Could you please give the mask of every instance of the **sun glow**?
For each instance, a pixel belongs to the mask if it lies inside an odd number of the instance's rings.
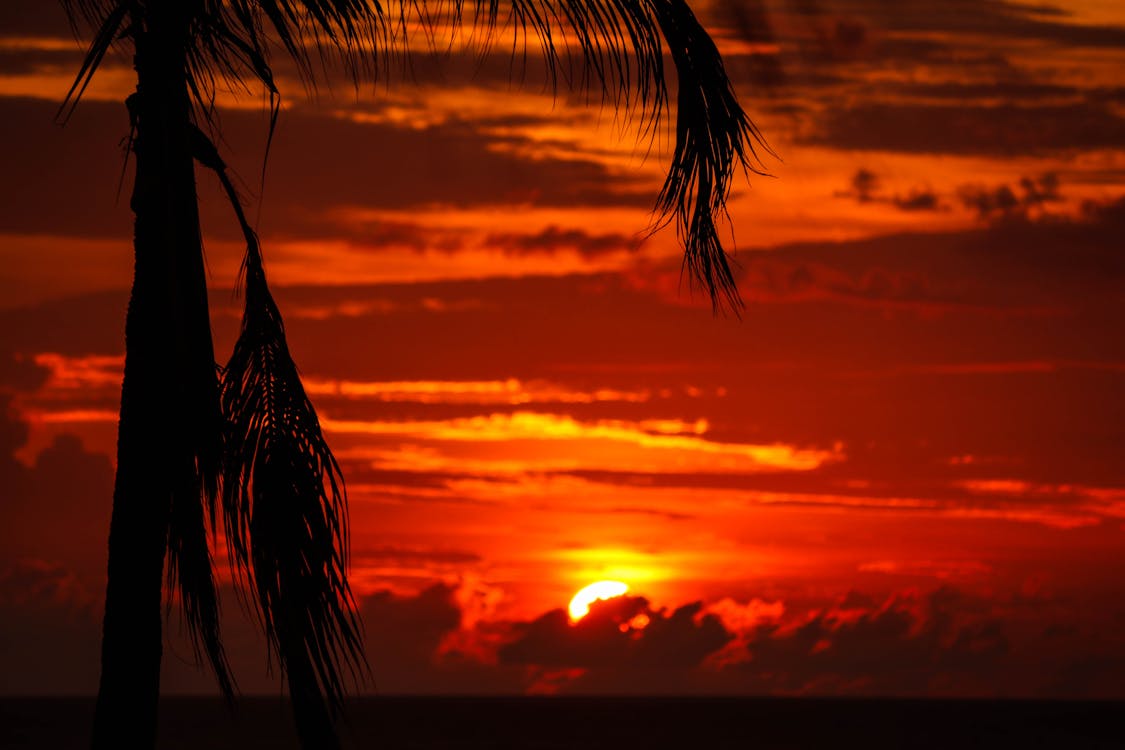
[[[569,603],[569,613],[572,621],[578,621],[588,614],[590,604],[595,601],[608,599],[623,595],[628,591],[628,585],[619,581],[603,580],[591,584],[578,591]]]

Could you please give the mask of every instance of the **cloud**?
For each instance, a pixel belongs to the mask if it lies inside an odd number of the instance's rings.
[[[306,237],[340,236],[417,248],[433,242],[437,249],[456,250],[458,238],[430,231],[410,222],[339,221],[341,213],[372,209],[395,210],[439,206],[467,208],[507,205],[547,207],[615,206],[649,209],[656,188],[643,188],[644,179],[633,170],[622,174],[592,156],[521,155],[516,147],[529,144],[526,137],[476,122],[453,120],[416,127],[408,123],[373,122],[299,106],[284,111],[271,147],[267,189],[261,225],[271,236]],[[128,238],[131,224],[126,197],[116,198],[117,181],[126,165],[119,144],[129,129],[124,105],[85,100],[65,129],[52,126],[57,108],[55,101],[5,97],[0,98],[0,116],[18,136],[5,147],[6,179],[0,189],[0,231],[8,234]],[[258,112],[223,111],[224,141],[230,144],[231,162],[246,174],[256,174],[267,127]],[[200,178],[202,223],[208,237],[237,238],[237,226],[213,179]]]
[[[44,71],[63,70],[78,72],[83,58],[83,50],[77,42],[68,45],[60,39],[61,44],[53,43],[48,46],[40,46],[33,40],[26,41],[0,38],[0,77],[15,76],[31,76]],[[4,19],[0,16],[0,24],[4,24]],[[8,26],[0,26],[6,31]]]
[[[364,593],[373,586],[385,586],[390,582],[399,581],[413,583],[444,579],[464,574],[467,569],[472,569],[481,565],[483,558],[476,552],[453,548],[381,545],[365,546],[353,544],[350,575],[353,588]],[[356,477],[349,472],[349,482],[353,488],[357,487]],[[381,486],[385,489],[389,489],[386,484]]]
[[[393,248],[406,248],[416,252],[421,252],[431,249],[447,252],[455,252],[463,248],[464,242],[459,232],[438,229],[411,222],[381,220],[364,216],[359,212],[347,208],[334,211],[328,210],[325,218],[327,223],[334,220],[357,241],[363,243],[364,248],[377,252],[381,252]]]
[[[894,196],[892,200],[893,204],[898,208],[904,211],[932,211],[940,209],[940,203],[936,193],[929,190],[913,190],[905,196],[898,195]]]
[[[852,600],[848,609],[819,611],[800,624],[762,626],[748,645],[749,659],[736,667],[758,683],[780,692],[863,694],[870,695],[923,695],[948,690],[961,695],[987,694],[995,689],[990,680],[1010,649],[1003,621],[987,615],[971,617],[981,605],[954,589],[942,587],[923,598],[908,594],[894,595],[877,608],[862,609],[863,600]]]
[[[1071,46],[1078,46],[1119,48],[1125,40],[1125,28],[1108,24],[1095,26],[1075,22],[1067,11],[1041,5],[1031,5],[995,0],[942,0],[936,3],[925,0],[908,0],[891,7],[874,0],[853,0],[843,5],[849,13],[866,18],[874,27],[891,32],[931,32],[935,36],[961,39],[971,36],[1019,41],[1045,41]],[[792,13],[811,19],[831,19],[831,12],[839,9],[838,5],[806,1],[795,4]]]
[[[455,587],[435,583],[414,596],[398,596],[388,591],[381,591],[364,598],[360,607],[360,614],[364,623],[369,660],[376,670],[377,685],[381,684],[383,689],[395,691],[408,690],[412,675],[432,665],[443,637],[460,626],[461,612],[455,597]]]
[[[707,606],[706,611],[718,616],[729,631],[736,633],[749,632],[762,624],[779,621],[786,611],[783,601],[767,601],[757,598],[753,598],[745,604],[741,604],[730,598],[725,598]]]
[[[562,414],[517,411],[511,414],[494,413],[437,421],[340,420],[324,416],[321,421],[330,435],[347,435],[370,446],[366,457],[375,460],[380,468],[416,470],[425,468],[446,471],[497,471],[507,475],[506,467],[518,467],[519,471],[620,466],[641,470],[689,472],[703,470],[740,472],[811,471],[827,463],[844,459],[840,445],[827,449],[806,448],[785,444],[746,444],[717,441],[707,438],[707,421],[663,420],[600,420],[587,423]],[[351,453],[357,457],[363,454],[363,443]],[[509,449],[499,453],[495,444],[508,444]]]
[[[875,173],[867,169],[859,169],[852,177],[850,190],[840,194],[853,196],[860,203],[867,203],[873,200],[879,188],[879,178]]]
[[[550,226],[537,233],[531,234],[518,234],[510,233],[489,235],[483,240],[486,246],[499,248],[510,254],[543,253],[552,254],[563,249],[573,250],[586,257],[595,257],[616,251],[637,252],[640,244],[636,237],[629,237],[620,233],[592,234],[580,229],[563,229],[556,226]]]
[[[79,439],[73,435],[61,434],[36,456],[32,465],[27,466],[15,458],[14,453],[23,447],[28,437],[27,425],[16,416],[7,397],[0,396],[0,447],[7,449],[0,457],[0,485],[6,489],[5,501],[0,512],[0,563],[31,557],[62,565],[80,577],[91,590],[98,590],[104,581],[105,549],[112,495],[113,467],[107,456],[86,451]]]
[[[992,222],[1025,219],[1043,215],[1048,204],[1061,202],[1060,183],[1057,173],[1050,172],[1036,178],[1024,177],[1020,179],[1018,189],[1005,184],[990,189],[976,185],[966,185],[959,190],[961,202],[967,207],[975,210],[979,218]]]
[[[742,288],[753,310],[741,323],[706,322],[709,313],[675,305],[679,265],[643,270],[625,278],[611,274],[395,285],[278,289],[281,307],[322,308],[338,301],[387,300],[394,311],[355,309],[353,315],[288,318],[289,339],[309,381],[325,388],[314,397],[326,416],[337,420],[387,425],[388,434],[338,433],[332,445],[343,449],[412,441],[436,428],[459,427],[476,458],[489,449],[472,436],[504,427],[512,442],[529,435],[510,416],[477,426],[470,420],[520,408],[420,402],[477,398],[456,392],[476,383],[507,400],[510,378],[521,385],[515,398],[566,403],[555,423],[568,418],[583,428],[614,420],[633,426],[655,414],[691,425],[700,417],[709,421],[704,443],[751,445],[779,442],[798,448],[844,442],[847,460],[831,472],[806,479],[757,476],[751,483],[761,490],[841,494],[837,481],[865,479],[870,487],[848,493],[929,498],[941,495],[940,480],[1015,476],[1037,482],[1111,486],[1120,482],[1118,427],[1122,391],[1112,366],[1125,360],[1115,320],[1125,259],[1116,249],[1125,214],[1120,201],[1093,204],[1077,219],[1011,221],[965,232],[898,235],[845,242],[790,245],[743,257]],[[0,312],[8,344],[17,353],[54,352],[70,357],[120,353],[120,316],[127,296],[116,293]],[[633,485],[665,483],[650,462],[624,465],[600,451],[563,468],[556,459],[570,456],[568,443],[542,440],[529,445],[541,470],[624,471]],[[399,478],[435,470],[418,452],[382,453]],[[451,315],[428,314],[420,299],[488,300]],[[639,381],[651,395],[649,401],[578,400],[603,388],[630,394]],[[1002,466],[977,464],[974,477],[945,461],[965,454],[1009,462]],[[734,389],[725,397],[685,398],[687,386]],[[219,352],[231,338],[238,319],[217,319]],[[695,464],[694,486],[714,486],[717,472]],[[670,285],[655,291],[634,279],[654,280],[666,269]],[[452,475],[472,474],[460,459],[444,466]],[[361,456],[349,463],[359,475],[372,469]],[[725,477],[723,485],[747,486],[746,477]],[[345,384],[371,397],[344,398]],[[654,451],[638,448],[630,453],[643,462]],[[482,470],[503,468],[493,459]]]
[[[664,610],[653,610],[645,598],[623,596],[591,604],[590,614],[572,625],[565,610],[553,610],[530,622],[513,624],[514,639],[498,650],[500,664],[533,665],[550,669],[573,668],[592,670],[688,670],[699,666],[707,656],[721,648],[733,637],[723,626],[717,614],[704,613],[702,603],[687,604],[669,613]]]
[[[100,598],[94,596],[86,584],[64,566],[35,557],[24,557],[16,560],[0,561],[0,695],[10,696],[91,694],[96,690],[99,659]]]
[[[881,179],[877,174],[865,168],[861,168],[855,172],[851,180],[850,188],[835,194],[840,197],[851,197],[861,204],[875,203],[890,204],[903,211],[933,211],[942,208],[939,198],[933,190],[915,188],[905,195],[898,194],[886,195],[881,192]]]
[[[407,124],[361,121],[344,116],[326,117],[315,110],[296,108],[283,114],[271,151],[268,198],[263,208],[263,225],[280,234],[323,232],[336,222],[322,210],[333,207],[415,208],[438,205],[464,208],[515,204],[559,207],[601,205],[648,207],[653,199],[648,190],[639,193],[637,175],[618,175],[594,158],[546,156],[522,157],[512,149],[526,142],[520,135],[502,135],[486,125],[469,121],[452,120],[418,128]],[[247,146],[262,140],[261,118],[246,114],[224,114],[224,131],[235,153],[254,153]]]
[[[411,594],[382,589],[358,597],[358,611],[363,627],[363,640],[370,673],[352,686],[358,694],[411,694],[518,693],[521,689],[521,675],[495,667],[464,652],[444,647],[469,623],[463,606],[469,587],[431,581]],[[243,695],[276,695],[281,688],[276,668],[268,668],[266,644],[255,621],[233,604],[236,595],[228,585],[220,592],[224,603],[222,631],[228,655]],[[172,658],[164,659],[162,692],[185,694],[214,693],[214,677],[191,658],[192,648],[183,628],[174,617],[165,630]]]
[[[1058,627],[1041,630],[1042,621],[1069,615],[1055,607],[1028,619],[1032,611],[993,593],[985,599],[945,585],[925,593],[907,590],[878,599],[853,590],[833,604],[808,612],[786,613],[780,602],[689,604],[671,610],[653,610],[644,598],[625,596],[594,603],[587,618],[571,624],[564,610],[552,610],[531,621],[507,623],[495,651],[499,667],[525,667],[526,689],[579,693],[706,693],[877,696],[1012,696],[1117,695],[1120,691],[1105,669],[1092,669],[1086,654],[1092,649],[1116,664],[1125,650],[1121,639],[1083,646],[1081,632]],[[1078,674],[1092,676],[1091,682],[1080,684]]]
[[[23,36],[60,36],[67,33],[68,26],[66,13],[60,3],[46,3],[35,0],[5,0],[0,6],[0,27],[3,31],[3,37],[16,38]]]
[[[490,641],[490,623],[477,623],[474,597],[479,593],[467,581],[457,585],[434,583],[413,594],[398,594],[385,590],[363,597],[360,603],[360,614],[364,627],[365,646],[374,681],[364,689],[384,694],[423,693],[515,693],[521,691],[521,675],[513,671],[498,668],[486,658],[482,662],[473,644],[462,646],[458,636],[466,633],[462,628],[472,626],[476,631],[472,644]]]
[[[40,388],[46,381],[49,375],[48,369],[42,364],[26,356],[18,355],[11,351],[0,350],[0,392],[9,391],[20,391],[29,392]]]
[[[957,105],[865,101],[827,110],[819,116],[817,130],[805,139],[807,143],[848,150],[906,153],[1005,156],[1029,156],[1074,149],[1111,149],[1125,147],[1125,120],[1110,107],[1099,103],[1040,104],[1035,106],[995,105],[968,103]]]
[[[521,381],[515,377],[503,380],[481,381],[422,381],[360,382],[305,379],[305,387],[309,393],[320,396],[334,396],[351,400],[363,400],[425,404],[520,405],[532,403],[557,403],[588,404],[600,402],[619,402],[642,403],[651,399],[654,394],[645,390],[624,391],[607,388],[598,388],[585,391],[573,390],[548,381]]]

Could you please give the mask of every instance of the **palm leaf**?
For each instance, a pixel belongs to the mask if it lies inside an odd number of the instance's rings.
[[[245,269],[245,308],[241,333],[222,379],[221,404],[228,423],[223,476],[223,506],[229,553],[238,571],[254,591],[256,606],[270,647],[287,679],[299,734],[304,747],[331,748],[338,745],[332,722],[342,706],[345,672],[354,679],[367,673],[354,599],[346,578],[347,530],[346,494],[342,474],[323,436],[316,413],[305,392],[286,342],[282,317],[269,291],[257,242],[223,167],[217,170],[234,206],[248,243]]]
[[[170,590],[179,590],[183,612],[197,657],[205,655],[216,676],[221,692],[228,702],[234,699],[234,682],[222,643],[219,622],[220,609],[212,568],[212,561],[203,505],[215,495],[201,497],[199,478],[195,471],[188,470],[172,496],[168,537],[168,580]]]
[[[73,83],[60,106],[57,118],[64,122],[68,119],[87,88],[105,56],[115,41],[129,11],[129,3],[119,0],[112,2],[93,2],[89,0],[62,0],[73,27],[76,26],[76,18],[80,15],[86,18],[97,29]]]
[[[726,216],[726,203],[734,170],[738,166],[757,174],[765,174],[755,165],[761,163],[755,148],[755,142],[771,153],[760,133],[738,103],[717,49],[684,0],[649,0],[668,45],[678,73],[678,99],[675,148],[671,165],[657,204],[665,223],[674,217],[685,248],[684,264],[692,278],[702,284],[716,307],[726,306],[735,311],[742,305],[728,257],[721,244],[716,219]]]

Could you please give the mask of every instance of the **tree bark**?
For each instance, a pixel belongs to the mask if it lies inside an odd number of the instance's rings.
[[[190,101],[186,75],[187,23],[178,2],[151,2],[133,20],[137,93],[129,100],[135,139],[136,178],[131,203],[134,214],[134,281],[126,319],[126,353],[117,449],[117,466],[109,540],[108,574],[102,648],[102,667],[92,743],[94,748],[148,748],[155,747],[162,647],[164,567],[173,495],[184,491],[200,497],[200,477],[209,461],[217,460],[218,389],[210,327],[190,135]]]

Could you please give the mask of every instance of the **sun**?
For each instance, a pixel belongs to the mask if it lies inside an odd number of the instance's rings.
[[[588,614],[590,604],[595,601],[608,599],[625,594],[629,588],[627,584],[619,581],[604,580],[590,584],[576,593],[569,604],[569,613],[572,621],[578,621]]]

